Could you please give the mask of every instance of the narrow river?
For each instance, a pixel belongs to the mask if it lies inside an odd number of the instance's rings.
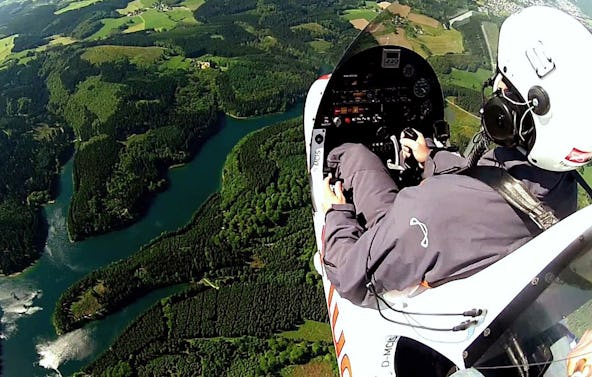
[[[221,117],[221,130],[209,140],[189,164],[169,171],[171,184],[167,191],[157,196],[147,215],[139,222],[126,229],[75,243],[69,242],[66,229],[67,210],[72,193],[72,160],[64,166],[60,180],[60,193],[54,204],[46,205],[45,212],[50,226],[46,249],[42,257],[35,265],[16,277],[0,278],[0,306],[3,312],[2,319],[2,375],[8,377],[70,375],[86,364],[107,348],[129,323],[158,300],[182,288],[173,287],[156,291],[115,314],[58,338],[51,323],[51,318],[57,299],[66,288],[89,272],[130,255],[143,245],[163,232],[176,229],[188,222],[194,212],[208,196],[219,189],[222,168],[227,155],[240,138],[252,131],[271,124],[301,115],[303,110],[301,104],[284,113],[243,120]]]

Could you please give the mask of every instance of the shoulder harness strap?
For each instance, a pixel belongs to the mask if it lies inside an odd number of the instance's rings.
[[[530,192],[524,183],[513,177],[505,170],[499,167],[483,166],[477,166],[463,170],[460,174],[466,175],[475,178],[488,185],[501,195],[512,208],[516,211],[532,234],[536,235],[549,228],[559,221],[551,209],[546,206]],[[532,227],[533,222],[536,228]]]

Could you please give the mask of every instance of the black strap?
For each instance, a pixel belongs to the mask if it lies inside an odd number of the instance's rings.
[[[581,186],[591,199],[592,199],[592,189],[588,183],[585,180],[580,173],[574,170],[573,172],[572,170],[572,174],[575,178],[578,184]]]
[[[559,221],[551,209],[547,207],[529,191],[525,184],[511,176],[507,171],[501,168],[488,166],[477,166],[467,169],[460,173],[479,180],[488,185],[501,195],[512,208],[514,208],[533,235],[537,235],[542,231],[547,229]]]

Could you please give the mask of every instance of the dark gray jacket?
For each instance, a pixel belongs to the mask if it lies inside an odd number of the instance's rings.
[[[419,185],[401,190],[384,218],[375,226],[366,230],[357,221],[353,204],[335,205],[327,212],[325,230],[325,248],[323,258],[328,278],[335,286],[340,295],[356,304],[371,304],[367,287],[367,271],[373,271],[372,280],[378,293],[394,290],[400,290],[417,285],[424,281],[431,283],[479,270],[504,257],[531,239],[531,234],[517,214],[496,191],[480,181],[467,176],[439,173],[464,164],[464,158],[442,150],[425,163],[424,175],[426,179]],[[577,203],[577,187],[574,179],[568,174],[545,171],[529,164],[524,156],[516,150],[498,147],[484,156],[478,165],[500,166],[525,183],[533,194],[554,210],[560,219],[575,211]]]

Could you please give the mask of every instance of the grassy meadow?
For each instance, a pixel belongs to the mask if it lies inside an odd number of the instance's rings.
[[[58,10],[53,13],[57,15],[65,13],[69,11],[82,8],[93,4],[103,0],[82,0],[80,1],[75,1],[70,3],[65,7]]]
[[[0,39],[0,62],[3,62],[10,54],[14,46],[14,40],[17,36],[18,35],[13,35]]]
[[[181,5],[188,8],[192,11],[194,11],[200,7],[204,2],[205,4],[205,0],[185,0],[185,1],[181,3]]]
[[[381,9],[379,5],[375,2],[370,1],[366,1],[364,6],[360,8],[356,9],[346,10],[343,15],[343,18],[351,22],[353,20],[360,19],[364,19],[370,21],[376,17],[380,13]]]
[[[460,70],[453,68],[451,73],[446,75],[440,75],[439,78],[442,84],[454,85],[466,88],[480,91],[482,86],[483,82],[491,76],[491,71],[480,68],[475,72],[466,71]]]
[[[133,17],[109,18],[101,20],[104,26],[95,33],[88,38],[88,40],[96,40],[105,38],[111,35],[121,31],[126,32],[128,29],[140,24],[143,24],[143,19],[139,16],[135,16]]]
[[[330,326],[328,323],[323,323],[307,320],[306,319],[304,324],[299,326],[297,330],[292,331],[288,331],[281,333],[281,336],[290,339],[302,340],[315,341],[326,341],[330,342],[332,338]]]

